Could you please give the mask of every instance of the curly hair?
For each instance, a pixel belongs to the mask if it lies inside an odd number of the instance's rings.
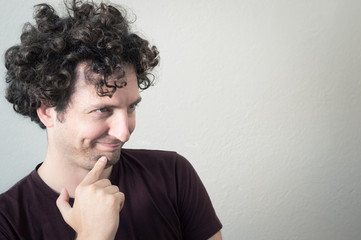
[[[35,6],[35,24],[25,23],[21,37],[21,43],[8,49],[5,54],[5,65],[7,69],[6,78],[8,85],[6,92],[6,99],[12,104],[15,111],[30,118],[34,122],[38,123],[41,128],[45,128],[37,114],[37,109],[43,104],[50,107],[55,107],[56,111],[65,112],[74,89],[74,81],[76,74],[76,67],[81,62],[87,62],[90,70],[98,76],[94,84],[99,96],[112,96],[116,89],[126,86],[126,82],[109,81],[109,77],[116,71],[121,70],[124,75],[123,65],[127,63],[133,66],[137,76],[139,88],[143,90],[152,85],[153,79],[150,72],[159,63],[159,54],[156,47],[150,45],[148,41],[131,32],[129,22],[125,17],[125,10],[102,3],[98,5],[94,3],[74,0],[65,3],[68,15],[61,18],[49,4],[40,4]]]

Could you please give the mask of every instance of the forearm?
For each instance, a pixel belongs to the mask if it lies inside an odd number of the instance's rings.
[[[208,239],[211,240],[222,240],[222,238],[221,231],[218,232],[210,238]]]
[[[74,239],[77,240],[114,240],[115,238],[115,236],[99,236],[100,234],[96,236],[94,235],[90,236],[87,234],[77,234],[76,238]]]

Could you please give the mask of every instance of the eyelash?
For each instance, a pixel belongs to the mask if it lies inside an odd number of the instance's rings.
[[[109,109],[107,108],[102,108],[94,110],[94,112],[102,113],[109,112]]]
[[[138,106],[138,104],[133,104],[131,105],[130,105],[128,109],[130,110],[130,112],[136,111],[135,110]]]

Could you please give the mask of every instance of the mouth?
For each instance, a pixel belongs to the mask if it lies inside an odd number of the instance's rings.
[[[101,150],[109,151],[113,151],[118,149],[122,147],[123,143],[121,142],[110,142],[112,143],[104,142],[97,142],[97,144]]]

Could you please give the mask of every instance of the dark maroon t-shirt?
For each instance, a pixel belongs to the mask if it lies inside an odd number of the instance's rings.
[[[190,163],[184,158],[176,153],[172,152],[149,150],[139,150],[123,149],[120,161],[114,165],[110,178],[112,184],[119,186],[119,190],[125,194],[125,204],[120,214],[120,220],[116,238],[124,240],[133,239],[161,240],[186,239],[208,239],[222,228],[221,224],[215,213],[208,195],[201,181]],[[60,239],[75,239],[75,232],[64,221],[56,205],[56,200],[59,194],[48,187],[41,179],[35,170],[6,192],[0,195],[0,239],[49,239],[53,240]],[[74,199],[70,199],[71,205]]]

